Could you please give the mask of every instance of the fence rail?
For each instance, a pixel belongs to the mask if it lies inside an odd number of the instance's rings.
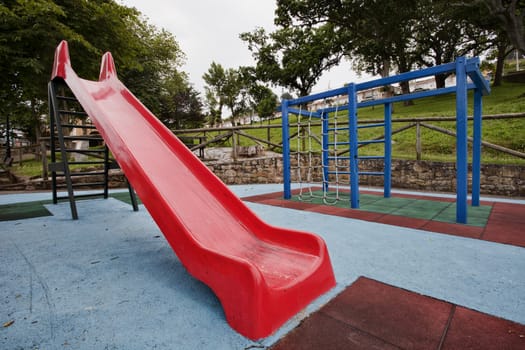
[[[271,129],[282,129],[281,125],[273,124],[263,125],[248,125],[228,127],[214,128],[180,129],[172,131],[178,136],[199,134],[206,137],[210,134],[219,133],[212,138],[190,148],[197,149],[219,143],[230,142],[233,148],[234,159],[235,157],[235,147],[240,144],[240,138],[246,138],[258,144],[264,144],[272,150],[282,150],[282,134],[280,133],[272,138]],[[402,132],[415,128],[416,135],[415,142],[415,151],[417,160],[421,160],[422,156],[422,142],[421,129],[424,128],[456,138],[455,132],[439,126],[431,124],[433,122],[452,122],[456,120],[456,117],[417,117],[403,118],[392,119],[392,124],[401,123],[411,123],[391,131],[394,134]],[[482,141],[482,146],[489,148],[520,159],[525,159],[525,153],[499,145],[484,141]],[[508,113],[504,114],[486,115],[482,117],[484,121],[494,120],[515,119],[525,118],[525,113]],[[266,138],[263,139],[249,134],[250,131],[266,129]],[[358,120],[358,124],[381,123],[385,121],[381,119],[370,119],[366,120]],[[321,122],[309,123],[309,127],[321,127]],[[299,129],[307,127],[292,123],[288,127],[293,126]],[[299,132],[290,135],[290,140],[297,136]],[[385,135],[381,135],[376,138],[381,140]],[[473,139],[469,137],[468,140],[470,143]],[[471,115],[468,120],[474,120]]]

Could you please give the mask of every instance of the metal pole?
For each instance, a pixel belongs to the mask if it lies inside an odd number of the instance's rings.
[[[392,153],[392,120],[391,122],[392,114],[392,103],[386,103],[384,110],[384,154],[384,198],[390,198],[391,194],[391,175]]]
[[[480,176],[481,168],[482,124],[482,93],[480,89],[476,89],[474,95],[474,111],[473,116],[474,120],[473,125],[473,142],[472,147],[473,151],[472,172],[472,206],[480,206]]]
[[[348,123],[350,140],[350,180],[351,202],[351,208],[355,209],[359,208],[359,182],[358,163],[357,118],[357,106],[356,87],[354,83],[350,83],[348,86],[348,101],[349,105],[348,112]]]
[[[284,199],[291,199],[291,188],[290,149],[289,131],[288,104],[288,100],[282,100],[282,128],[283,160],[283,175],[284,195]]]
[[[456,192],[456,222],[467,224],[467,200],[468,178],[468,156],[467,131],[468,127],[467,120],[467,99],[468,101],[467,90],[466,59],[463,56],[456,60],[456,150]]]

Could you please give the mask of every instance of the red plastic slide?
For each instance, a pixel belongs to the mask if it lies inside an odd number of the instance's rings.
[[[67,42],[62,41],[56,49],[52,79],[63,79],[88,114],[107,144],[143,203],[188,271],[211,288],[220,300],[228,322],[237,331],[248,338],[257,339],[268,336],[313,300],[334,286],[335,280],[326,246],[322,239],[312,234],[273,227],[262,221],[237,197],[169,130],[118,80],[111,53],[103,55],[99,82],[80,79],[71,66]]]

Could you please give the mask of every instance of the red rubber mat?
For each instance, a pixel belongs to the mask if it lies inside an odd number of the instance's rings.
[[[395,287],[361,276],[350,286],[318,311],[306,319],[295,329],[273,346],[272,350],[347,349],[521,349],[525,349],[525,325],[519,324]]]

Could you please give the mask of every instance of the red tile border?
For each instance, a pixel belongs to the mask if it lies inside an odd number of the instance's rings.
[[[339,207],[286,200],[282,199],[282,191],[263,195],[243,198],[243,200],[293,209],[303,210],[337,216],[387,224],[410,228],[420,229],[431,232],[449,234],[469,238],[478,239],[525,247],[525,231],[521,228],[525,226],[525,205],[487,201],[482,201],[481,205],[491,205],[492,209],[485,227],[473,226],[407,217],[395,215],[378,213]],[[456,199],[420,195],[396,194],[395,197],[451,202]],[[379,192],[367,191],[360,192],[377,195]],[[292,194],[298,194],[300,190],[292,190]]]
[[[454,315],[443,344],[442,349],[466,349],[525,349],[525,325],[523,325],[485,314],[473,310],[458,306],[455,311]]]
[[[355,282],[319,310],[311,315],[287,335],[279,340],[271,349],[275,350],[346,349],[477,349],[481,350],[498,349],[525,349],[525,325],[506,320],[406,290],[364,277],[359,277]]]

